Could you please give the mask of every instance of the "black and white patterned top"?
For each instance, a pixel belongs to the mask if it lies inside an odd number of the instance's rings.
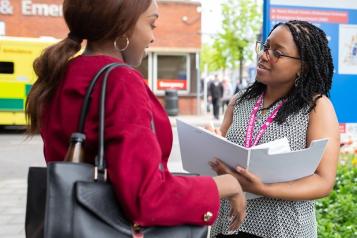
[[[245,232],[267,238],[312,238],[317,237],[317,227],[315,213],[315,206],[314,201],[290,201],[262,197],[247,201],[247,215],[239,230]],[[280,138],[287,137],[292,151],[306,148],[306,138],[309,116],[305,109],[294,115],[290,115],[284,123],[280,125],[274,121],[266,130],[258,144],[266,143]],[[247,100],[235,105],[233,116],[233,122],[227,133],[227,139],[233,142],[243,146],[250,114],[256,102],[257,99]],[[230,221],[229,219],[230,203],[226,200],[222,200],[219,216],[211,230],[211,237],[215,237],[218,234],[234,234],[239,231],[228,231]],[[264,115],[258,110],[253,136],[254,139],[262,124],[276,107],[280,104],[278,102]],[[238,96],[242,95],[241,91]]]

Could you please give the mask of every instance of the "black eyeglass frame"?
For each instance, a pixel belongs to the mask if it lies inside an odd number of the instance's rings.
[[[259,54],[262,52],[266,53],[267,57],[268,55],[269,62],[271,57],[270,57],[269,53],[267,53],[269,50],[273,52],[271,53],[278,59],[273,63],[277,63],[278,61],[281,57],[285,57],[297,60],[301,60],[301,58],[297,57],[290,56],[280,52],[281,51],[274,50],[267,46],[265,42],[264,44],[262,41],[256,41],[256,53]],[[259,48],[260,50],[260,51],[258,50]]]

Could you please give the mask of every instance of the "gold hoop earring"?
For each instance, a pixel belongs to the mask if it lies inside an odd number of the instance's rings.
[[[130,42],[128,37],[126,37],[126,43],[125,47],[121,48],[118,48],[117,43],[118,39],[122,38],[120,37],[119,37],[115,39],[114,42],[114,48],[119,51],[122,52],[126,50],[129,46]]]

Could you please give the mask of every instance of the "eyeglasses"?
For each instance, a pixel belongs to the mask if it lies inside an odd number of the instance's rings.
[[[256,53],[259,55],[263,53],[263,51],[266,55],[269,61],[270,62],[275,63],[279,62],[278,61],[281,57],[285,57],[297,60],[301,60],[301,58],[290,56],[283,53],[277,50],[274,50],[269,47],[266,43],[262,43],[261,41],[257,41],[256,44]]]

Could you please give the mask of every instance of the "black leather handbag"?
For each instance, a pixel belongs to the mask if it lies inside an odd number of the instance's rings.
[[[86,163],[58,162],[49,163],[47,168],[30,168],[28,176],[28,189],[25,228],[27,238],[93,238],[129,238],[134,237],[157,238],[206,238],[208,231],[206,226],[183,225],[172,227],[147,227],[143,228],[134,225],[126,219],[122,212],[110,183],[106,181],[106,166],[104,156],[104,125],[106,85],[110,71],[117,67],[121,67],[126,65],[113,63],[102,68],[93,78],[87,91],[82,109],[78,133],[83,133],[85,120],[89,105],[91,92],[98,78],[104,75],[100,100],[99,119],[99,140],[98,153],[95,162],[95,166]]]

